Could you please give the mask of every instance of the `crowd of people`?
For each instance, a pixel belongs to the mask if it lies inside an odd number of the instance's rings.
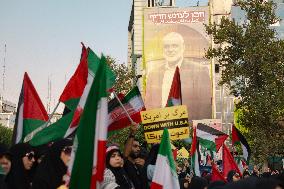
[[[63,178],[67,171],[68,162],[69,162],[73,143],[71,139],[63,139],[43,146],[35,148],[26,143],[19,143],[13,146],[9,149],[3,145],[0,146],[0,162],[2,173],[0,180],[0,189],[56,189],[64,184]],[[159,144],[153,144],[149,151],[140,145],[139,141],[135,137],[135,129],[131,129],[128,137],[125,142],[123,150],[118,144],[109,144],[106,150],[106,167],[104,173],[104,179],[101,185],[101,189],[146,189],[150,188],[155,169],[155,165],[159,149]],[[207,171],[202,172],[202,177],[194,176],[187,158],[181,161],[176,161],[176,169],[179,179],[180,185],[180,189],[220,189],[233,188],[284,189],[284,177],[283,170],[276,170],[272,171],[268,169],[261,174],[256,167],[251,172],[246,168],[241,176],[234,169],[227,174],[226,181],[211,181],[211,173]]]

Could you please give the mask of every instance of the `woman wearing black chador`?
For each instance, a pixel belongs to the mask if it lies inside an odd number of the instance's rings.
[[[111,146],[107,148],[106,153],[106,168],[104,172],[104,180],[101,185],[102,189],[134,189],[134,186],[131,180],[130,180],[123,167],[123,161],[121,152],[117,146]]]
[[[67,165],[70,159],[72,141],[68,139],[64,139],[54,143],[47,152],[46,156],[44,157],[42,161],[38,166],[36,173],[34,177],[32,185],[32,189],[55,189],[59,187],[59,186],[63,184],[63,177],[66,173],[67,169]]]
[[[35,160],[34,156],[35,154],[32,147],[28,144],[24,143],[19,143],[11,147],[10,151],[12,158],[11,165],[12,163],[11,169],[6,178],[6,182],[9,189],[28,189],[31,187],[32,175],[32,170]]]

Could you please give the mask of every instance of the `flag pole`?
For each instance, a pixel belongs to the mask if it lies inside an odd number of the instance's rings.
[[[132,119],[127,111],[121,101],[118,97],[115,91],[113,89],[113,93],[116,98],[118,101],[120,105],[123,109],[126,114],[132,125],[135,125],[135,123]]]
[[[48,125],[50,122],[52,118],[60,103],[60,101],[58,101],[58,102],[54,109],[53,108],[53,112],[50,114],[48,119],[47,122],[42,125],[34,130],[30,133],[24,138],[24,142],[28,142],[29,141],[39,132],[45,128],[49,126]]]

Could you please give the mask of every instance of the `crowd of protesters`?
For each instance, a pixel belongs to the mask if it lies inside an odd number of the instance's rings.
[[[3,145],[0,146],[0,164],[2,168],[2,173],[0,179],[0,189],[56,189],[64,184],[63,178],[66,173],[72,149],[72,140],[68,139],[64,139],[39,148],[32,148],[29,144],[21,143],[14,145],[9,149]],[[101,185],[101,189],[146,189],[150,188],[155,169],[155,165],[159,148],[159,144],[155,144],[148,150],[140,145],[139,141],[135,137],[136,129],[131,129],[129,135],[124,144],[123,149],[118,144],[109,144],[106,150],[106,168],[104,172],[104,179]],[[211,173],[206,171],[203,172],[201,177],[194,176],[187,158],[181,161],[176,161],[176,169],[179,179],[180,185],[180,189],[240,189],[284,189],[284,176],[283,171],[277,170],[272,171],[268,169],[261,174],[255,166],[251,172],[246,168],[240,176],[234,169],[227,174],[226,181],[211,181]]]

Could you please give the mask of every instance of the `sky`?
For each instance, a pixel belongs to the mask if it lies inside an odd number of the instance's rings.
[[[127,63],[127,48],[128,26],[132,3],[132,0],[86,0],[82,1],[68,0],[30,0],[26,1],[16,0],[11,0],[7,1],[1,0],[0,13],[0,93],[3,98],[17,104],[22,83],[24,72],[28,73],[41,99],[45,106],[47,105],[48,87],[48,78],[50,78],[51,84],[51,108],[56,105],[59,97],[69,79],[74,72],[80,60],[81,48],[81,42],[83,42],[98,54],[104,53],[116,59],[117,63]],[[197,0],[176,0],[178,6],[189,6],[196,5]],[[201,0],[199,5],[205,5],[208,0]]]

